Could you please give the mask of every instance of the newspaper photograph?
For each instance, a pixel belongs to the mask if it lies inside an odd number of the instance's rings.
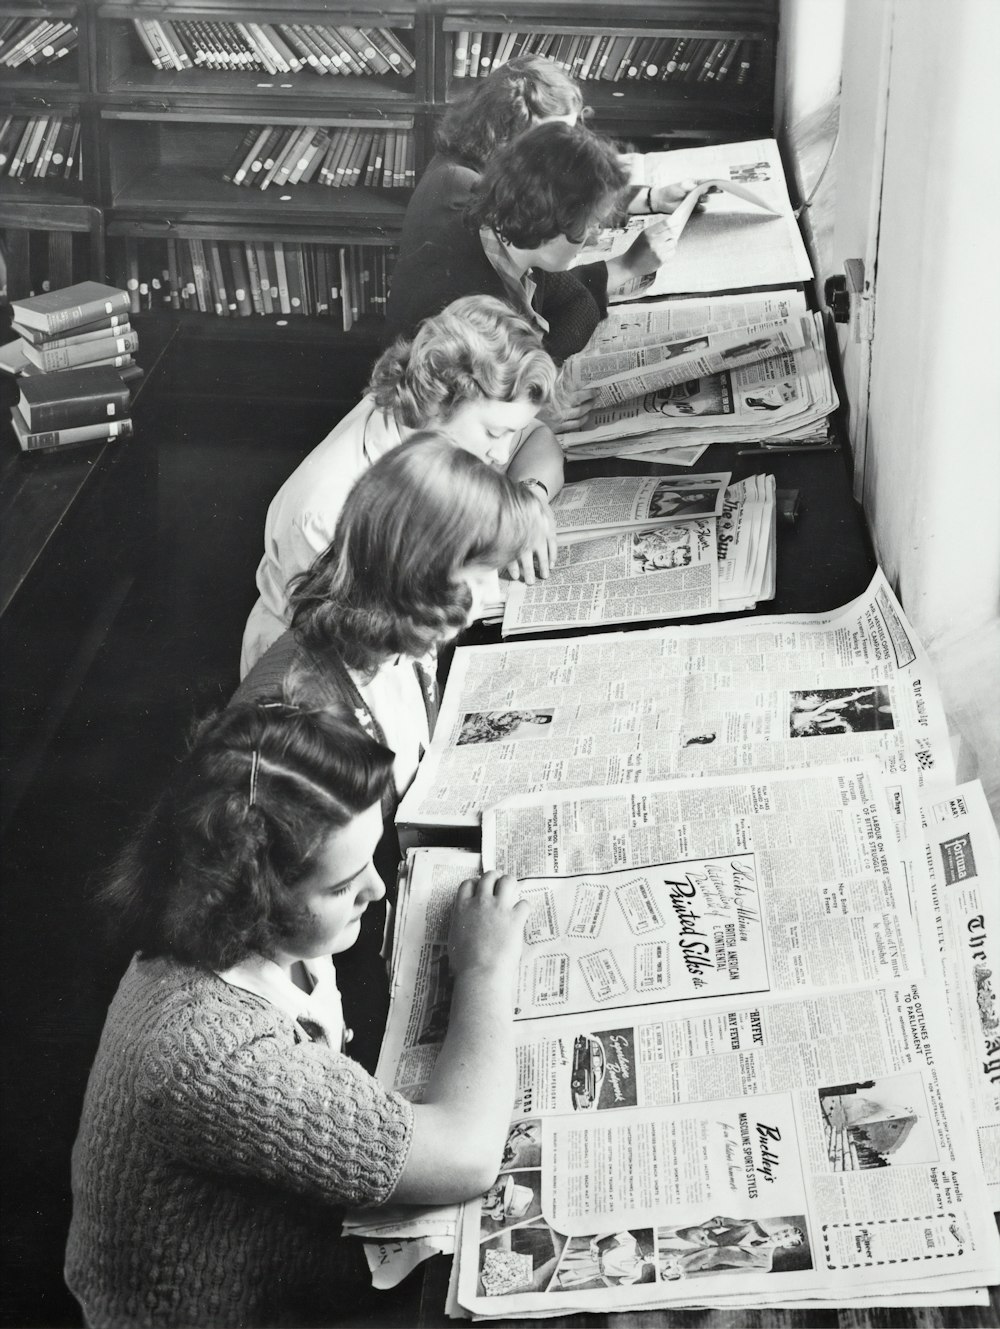
[[[611,786],[732,770],[798,769],[871,756],[892,774],[912,773],[930,793],[954,785],[954,767],[942,703],[927,658],[881,571],[865,592],[844,608],[812,616],[779,616],[542,641],[457,648],[432,743],[396,816],[399,826],[476,827],[483,809],[510,795],[568,786]]]
[[[521,581],[512,583],[507,595],[501,630],[503,636],[532,631],[675,618],[718,611],[717,536],[715,518],[681,521],[584,540],[562,548],[547,580],[528,585]]]
[[[616,299],[698,292],[748,289],[807,281],[814,275],[791,205],[777,143],[769,139],[633,155],[630,183],[657,186],[686,178],[701,181],[722,180],[751,189],[754,199],[772,210],[752,206],[729,191],[705,193],[702,210],[695,211],[679,235],[674,259],[629,286]]]
[[[810,335],[803,293],[791,291],[715,297],[711,300],[660,301],[647,305],[614,306],[584,349],[565,362],[563,380],[577,389],[599,389],[598,407],[625,401],[652,391],[804,347]],[[671,305],[688,306],[678,313]]]
[[[918,896],[918,918],[928,972],[940,964],[946,994],[951,1033],[964,1067],[968,1114],[978,1142],[980,1162],[994,1210],[1000,1211],[1000,1003],[996,991],[1000,979],[1000,839],[981,785],[976,781],[958,786],[947,797],[924,803],[924,816],[930,889]]]
[[[692,518],[706,518],[722,514],[730,472],[717,472],[681,477],[620,476],[597,477],[565,485],[551,503],[559,545],[566,545],[627,528],[640,528]]]

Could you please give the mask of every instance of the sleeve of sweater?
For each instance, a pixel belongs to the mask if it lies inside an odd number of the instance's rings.
[[[549,330],[544,337],[545,348],[559,364],[586,345],[595,329],[607,313],[607,271],[605,263],[588,265],[565,272],[545,272],[539,311],[549,324]],[[598,285],[600,299],[596,296],[579,274],[585,274]],[[599,268],[603,270],[603,292],[600,288],[600,275],[590,270]]]
[[[294,1042],[293,1025],[243,1006],[235,1010],[228,1004],[165,1038],[162,1034],[146,1050],[138,1090],[144,1129],[160,1148],[196,1167],[257,1180],[334,1205],[381,1204],[391,1195],[406,1159],[412,1136],[413,1106],[400,1095],[386,1090],[357,1063],[320,1043]]]

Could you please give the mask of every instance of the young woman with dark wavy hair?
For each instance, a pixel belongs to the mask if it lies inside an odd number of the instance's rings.
[[[122,857],[104,897],[120,935],[137,951],[110,1006],[87,1090],[73,1156],[73,1214],[66,1255],[66,1278],[90,1329],[316,1326],[378,1319],[361,1244],[340,1239],[344,1208],[395,1202],[427,1205],[462,1201],[484,1191],[498,1174],[515,1088],[512,1000],[527,905],[518,901],[514,879],[490,873],[459,888],[448,955],[454,982],[447,1033],[420,1105],[386,1089],[350,1056],[334,963],[355,944],[363,915],[385,892],[371,859],[381,832],[380,795],[391,778],[392,754],[363,733],[349,712],[248,703],[205,722],[156,807]]]
[[[544,345],[558,363],[582,348],[606,312],[608,295],[653,270],[672,256],[676,244],[668,221],[648,227],[624,254],[609,261],[583,265],[569,272],[592,229],[604,223],[617,210],[629,178],[613,143],[583,126],[555,119],[533,125],[491,154],[462,211],[433,208],[424,216],[411,215],[394,270],[386,310],[386,336],[407,335],[419,322],[461,296],[477,293],[500,297],[537,325]]]

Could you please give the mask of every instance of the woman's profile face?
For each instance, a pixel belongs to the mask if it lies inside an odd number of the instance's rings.
[[[347,950],[357,940],[363,915],[368,905],[384,897],[385,887],[374,867],[372,857],[383,830],[381,805],[377,803],[356,816],[344,826],[331,831],[317,855],[313,869],[296,887],[297,902],[301,907],[301,916],[296,931],[282,940],[282,952],[291,959],[306,959]]]
[[[446,419],[435,422],[456,444],[480,459],[494,466],[504,467],[509,459],[517,436],[535,417],[539,408],[536,403],[521,398],[509,402],[483,398],[461,402]]]

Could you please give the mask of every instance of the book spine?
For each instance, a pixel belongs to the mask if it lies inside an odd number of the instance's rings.
[[[138,348],[138,336],[134,331],[122,336],[71,346],[38,348],[27,346],[25,352],[30,359],[46,372],[82,366],[101,359],[113,359],[132,352]]]
[[[276,240],[273,244],[273,256],[275,268],[278,297],[278,306],[282,314],[291,314],[291,308],[284,243]]]
[[[108,315],[128,309],[130,304],[128,291],[122,291],[113,297],[92,300],[83,304],[50,312],[44,319],[44,331],[50,335],[56,335]]]
[[[40,403],[26,411],[22,404],[19,408],[33,432],[42,432],[99,423],[106,423],[124,416],[128,405],[130,391],[123,382],[120,390],[112,396],[106,395]]]
[[[257,262],[255,248],[252,242],[244,242],[244,261],[249,283],[250,297],[254,313],[259,316],[264,315],[264,310],[259,272]]]
[[[470,30],[458,30],[454,35],[451,72],[453,78],[461,78],[465,77],[468,65],[470,50]]]
[[[127,417],[107,424],[100,424],[40,432],[21,433],[20,428],[16,431],[22,451],[42,451],[55,448],[78,445],[86,442],[129,438],[133,435],[133,428],[131,419]]]

